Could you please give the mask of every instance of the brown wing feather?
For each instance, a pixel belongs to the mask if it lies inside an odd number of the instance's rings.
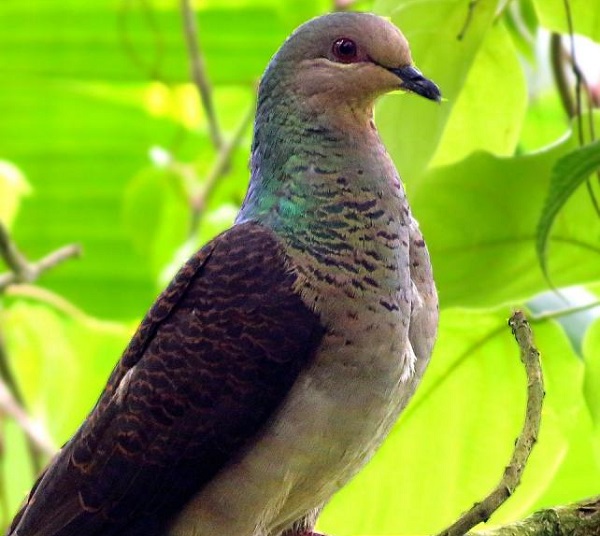
[[[280,404],[305,363],[311,358],[323,332],[317,315],[307,308],[291,288],[296,276],[287,264],[281,244],[271,231],[254,223],[244,223],[225,232],[191,258],[149,312],[122,357],[92,413],[47,469],[8,533],[12,536],[111,536],[161,536],[168,521],[196,491],[241,450]]]

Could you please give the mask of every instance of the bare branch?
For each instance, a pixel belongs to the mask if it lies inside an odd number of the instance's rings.
[[[191,5],[191,0],[181,0],[181,6],[184,28],[184,34],[189,55],[191,77],[198,90],[208,121],[210,137],[215,148],[220,151],[223,149],[224,143],[223,138],[218,123],[212,96],[212,88],[206,73],[205,64],[200,45],[198,34],[198,29],[195,14]]]
[[[486,531],[470,533],[474,536],[580,536],[586,535],[590,536],[600,534],[600,495],[571,505],[556,507],[539,511],[524,520]]]
[[[544,394],[543,381],[539,353],[534,344],[530,327],[522,311],[516,311],[511,317],[509,323],[520,350],[520,356],[525,368],[528,382],[527,391],[527,405],[524,426],[516,442],[512,457],[499,484],[488,496],[474,506],[449,527],[440,533],[439,536],[462,536],[479,523],[487,521],[492,514],[510,497],[520,483],[522,474],[530,454],[537,439],[541,418],[542,405]]]
[[[35,263],[30,263],[22,254],[11,239],[5,226],[0,221],[0,255],[11,271],[4,274],[0,274],[0,292],[10,285],[18,283],[30,283],[36,281],[42,273],[49,270],[68,259],[81,256],[81,248],[77,245],[71,245],[65,246],[49,254]]]

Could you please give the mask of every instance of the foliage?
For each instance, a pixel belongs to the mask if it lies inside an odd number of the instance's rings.
[[[402,175],[431,252],[441,300],[441,332],[430,371],[388,441],[365,470],[335,498],[322,517],[321,529],[340,536],[363,534],[424,534],[443,528],[495,484],[508,458],[524,413],[525,377],[505,323],[511,308],[545,306],[548,285],[536,248],[545,260],[548,277],[556,287],[577,286],[589,300],[597,299],[600,268],[600,223],[590,191],[598,197],[598,143],[588,129],[598,119],[570,122],[553,83],[540,84],[538,78],[549,69],[550,57],[536,46],[543,31],[569,32],[568,20],[562,0],[380,0],[356,4],[391,17],[409,39],[417,66],[441,86],[446,101],[439,107],[416,97],[394,94],[381,99],[375,120]],[[86,255],[45,275],[40,287],[14,286],[0,300],[0,328],[28,410],[60,446],[84,418],[141,315],[186,255],[230,224],[246,189],[249,130],[232,153],[228,172],[204,200],[202,193],[217,154],[209,139],[206,118],[188,74],[188,60],[178,2],[5,0],[0,5],[0,118],[0,219],[11,226],[16,243],[33,259],[74,240],[82,244]],[[533,324],[542,353],[547,391],[541,435],[518,491],[491,522],[515,520],[538,508],[597,494],[600,477],[600,324],[589,311],[571,318],[579,327],[574,331],[548,317]],[[330,1],[234,0],[198,0],[196,7],[202,47],[214,91],[217,115],[226,137],[231,137],[253,103],[256,82],[271,55],[295,25],[332,7]],[[2,520],[5,525],[32,483],[34,472],[22,433],[11,420],[2,421]],[[572,20],[576,32],[600,42],[600,0],[570,0]]]

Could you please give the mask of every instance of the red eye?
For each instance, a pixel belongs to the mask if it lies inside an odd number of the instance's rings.
[[[339,61],[347,63],[354,61],[357,57],[357,47],[356,43],[352,40],[347,38],[341,38],[336,40],[333,44],[332,51],[334,55]]]

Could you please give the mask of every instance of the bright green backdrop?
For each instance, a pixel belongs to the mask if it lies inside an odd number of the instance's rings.
[[[549,73],[547,31],[568,31],[563,0],[381,0],[357,5],[391,17],[410,40],[416,65],[439,84],[447,100],[440,105],[402,94],[387,95],[378,106],[376,121],[402,176],[431,251],[442,307],[440,335],[432,365],[417,395],[375,459],[326,509],[319,528],[337,535],[426,534],[443,528],[496,483],[510,454],[524,414],[525,378],[505,321],[514,307],[549,307],[552,295],[530,300],[549,287],[537,255],[544,250],[550,280],[557,288],[578,284],[576,302],[558,301],[560,308],[596,300],[600,279],[600,223],[584,180],[600,165],[598,145],[582,151]],[[190,77],[177,0],[2,0],[0,12],[0,215],[25,253],[35,259],[68,242],[83,245],[84,258],[65,263],[41,279],[38,286],[12,287],[0,301],[0,327],[29,412],[60,446],[87,414],[137,322],[180,263],[197,247],[231,223],[246,188],[250,132],[247,128],[232,156],[228,174],[219,180],[195,226],[189,201],[201,194],[217,155],[208,135],[206,119]],[[538,508],[600,493],[600,323],[590,311],[569,317],[563,325],[552,319],[533,323],[542,354],[547,388],[541,435],[520,489],[491,522],[517,519]],[[218,118],[226,138],[233,136],[253,106],[255,85],[271,55],[294,26],[333,7],[326,0],[200,0],[195,4],[201,43],[214,93]],[[6,524],[33,481],[32,466],[20,429],[6,418],[1,425],[1,524]],[[600,42],[600,0],[570,0],[575,30]],[[599,196],[598,178],[591,174],[590,188]],[[584,141],[591,139],[586,115]]]

